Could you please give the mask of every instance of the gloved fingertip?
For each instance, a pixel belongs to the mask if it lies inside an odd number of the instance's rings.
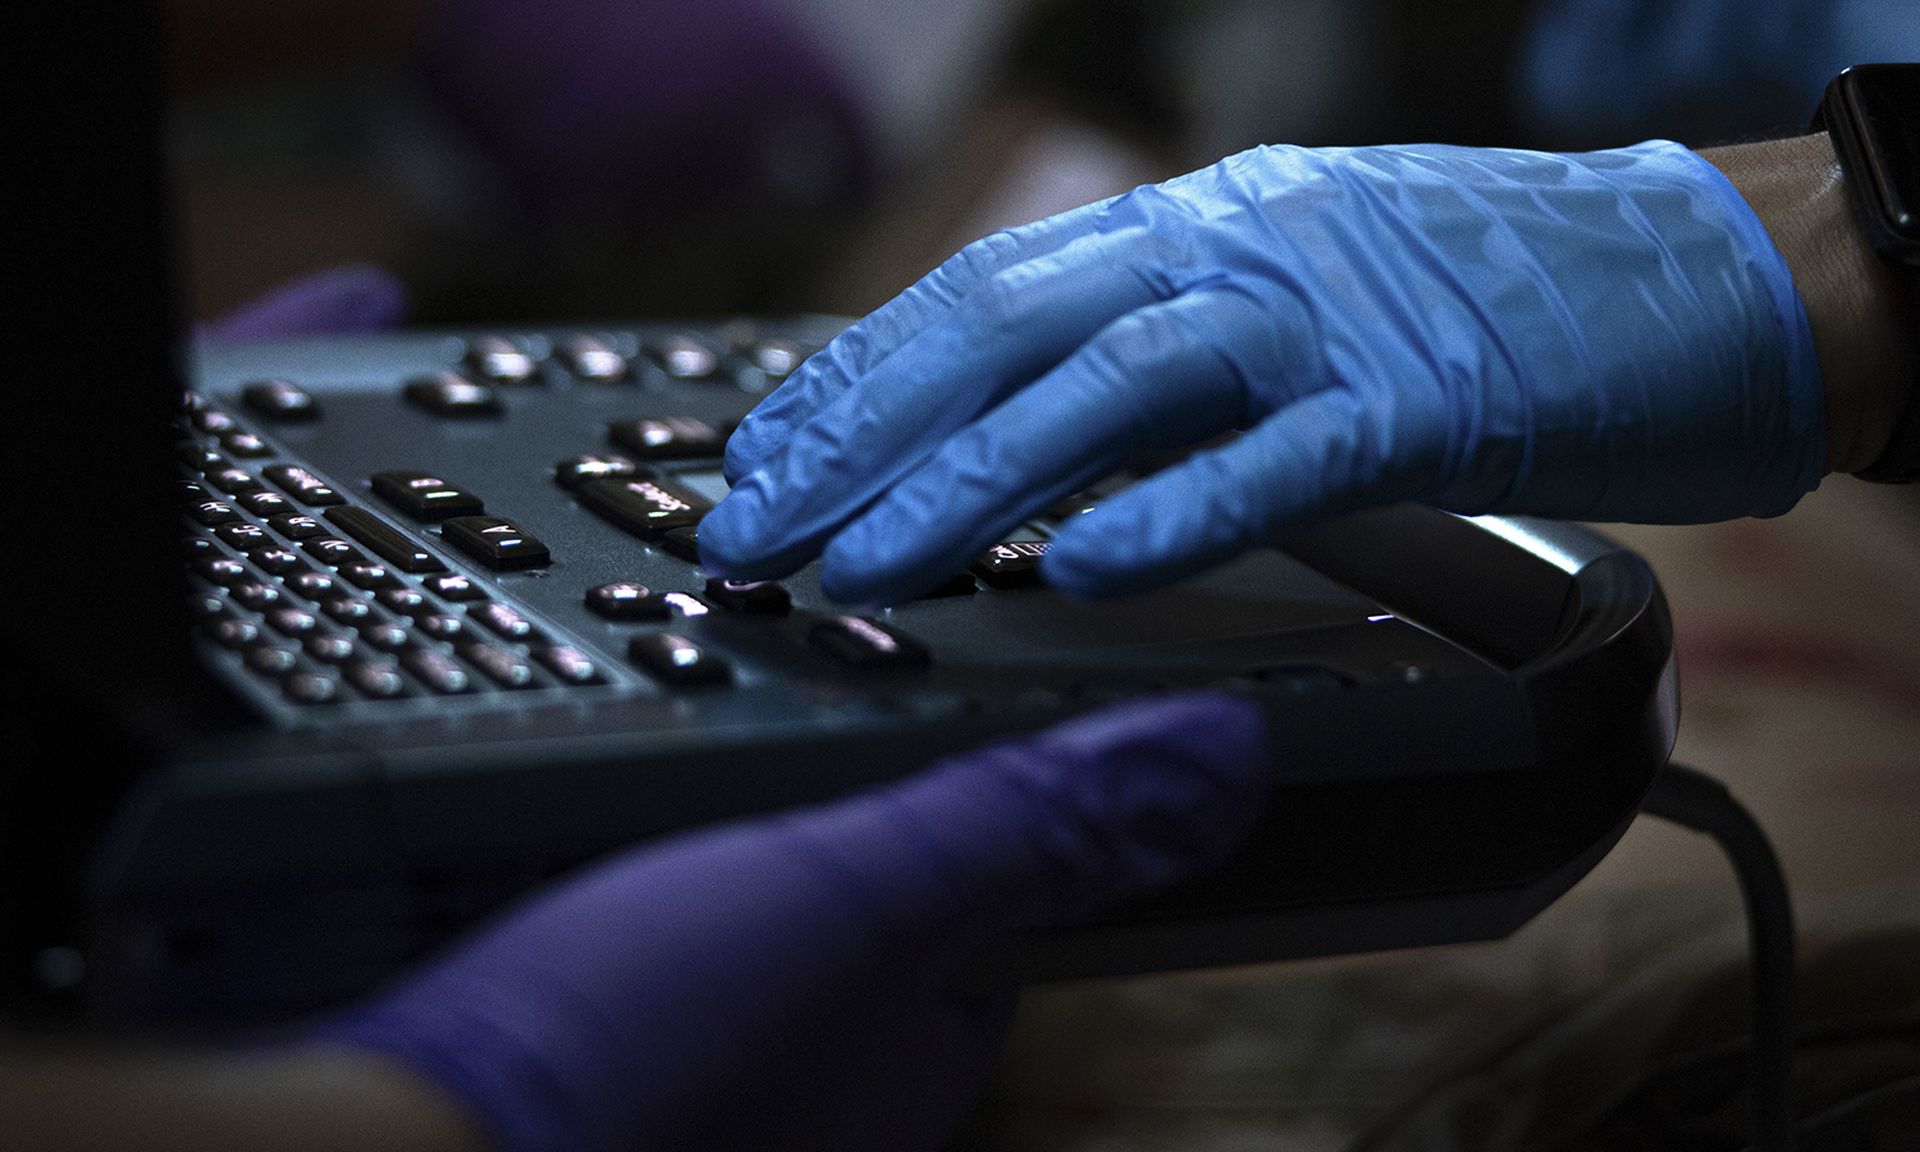
[[[757,418],[751,412],[730,435],[724,448],[722,466],[723,475],[730,486],[737,486],[764,462],[768,437],[763,431],[764,418]]]
[[[886,533],[878,531],[863,518],[843,529],[830,543],[823,553],[820,574],[821,590],[834,602],[845,605],[886,605],[900,602],[912,595],[900,555],[884,541]]]
[[[1055,536],[1040,563],[1043,582],[1066,597],[1082,600],[1112,599],[1140,589],[1141,583],[1122,545],[1117,547],[1115,538],[1104,532],[1089,532],[1076,524]],[[1131,537],[1120,536],[1122,543]]]

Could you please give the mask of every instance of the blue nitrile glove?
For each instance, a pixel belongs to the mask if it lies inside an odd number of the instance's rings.
[[[1187,176],[979,241],[835,341],[749,416],[727,446],[732,493],[701,524],[703,565],[736,578],[777,578],[824,551],[823,587],[843,602],[897,602],[952,574],[1022,520],[1149,449],[1184,446],[1232,428],[1247,434],[1150,478],[1063,527],[1042,565],[1048,581],[1074,595],[1109,595],[1155,586],[1221,561],[1317,517],[1374,504],[1419,499],[1456,511],[1684,523],[1785,512],[1821,478],[1824,454],[1823,400],[1811,333],[1785,264],[1751,209],[1714,167],[1676,144],[1652,142],[1621,150],[1569,155],[1429,146],[1313,150],[1265,146]]]
[[[1096,907],[1165,886],[1219,860],[1256,815],[1267,777],[1259,712],[1247,701],[1212,693],[1134,704],[951,759],[903,782],[830,806],[728,826],[618,855],[533,898],[394,991],[325,1023],[314,1038],[394,1057],[462,1101],[503,1152],[602,1152],[615,1149],[790,1150],[935,1149],[990,1073],[1014,997],[951,990],[970,959],[1020,931],[1075,921]]]

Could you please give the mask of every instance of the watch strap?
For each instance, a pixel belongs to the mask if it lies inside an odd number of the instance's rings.
[[[1812,126],[1814,131],[1827,131],[1845,180],[1858,223],[1880,259],[1908,285],[1916,307],[1912,318],[1916,341],[1920,341],[1920,251],[1895,242],[1884,216],[1886,208],[1876,191],[1876,183],[1902,167],[1870,155],[1873,142],[1858,127],[1847,105],[1849,75],[1863,70],[1851,67],[1830,81]],[[1884,451],[1872,464],[1852,474],[1858,478],[1881,483],[1909,483],[1920,481],[1920,377],[1915,377],[1905,409]],[[1920,64],[1866,66],[1865,70],[1910,69],[1920,75]],[[1920,188],[1902,189],[1902,203],[1920,202]],[[1909,114],[1920,121],[1920,107],[1913,107]]]

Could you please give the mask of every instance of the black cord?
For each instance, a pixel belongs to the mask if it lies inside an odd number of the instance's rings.
[[[1747,910],[1752,977],[1749,1049],[1750,1135],[1752,1152],[1790,1152],[1794,1144],[1795,1111],[1793,1074],[1797,1021],[1797,994],[1794,934],[1790,901],[1784,875],[1761,827],[1718,780],[1679,763],[1668,763],[1642,807],[1645,812],[1714,838],[1732,861]]]

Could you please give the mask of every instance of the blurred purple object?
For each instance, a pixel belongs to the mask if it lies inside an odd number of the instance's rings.
[[[430,17],[424,53],[429,80],[480,147],[509,179],[532,214],[639,214],[727,207],[751,201],[823,204],[845,199],[862,185],[869,162],[867,135],[847,88],[793,17],[761,0],[681,0],[647,3],[624,0],[443,0]]]
[[[221,318],[197,329],[196,338],[206,341],[232,343],[317,335],[366,333],[399,325],[407,315],[407,297],[403,285],[390,273],[367,264],[328,268],[287,282]]]
[[[536,895],[397,988],[322,1024],[310,1039],[387,1054],[463,1101],[501,1152],[612,1152],[627,1149],[700,1149],[704,1152],[926,1152],[937,1147],[985,1082],[1013,1008],[1013,991],[956,991],[970,959],[1024,931],[1072,923],[1115,901],[1162,889],[1218,863],[1259,813],[1269,774],[1261,715],[1249,701],[1216,694],[1137,701],[1030,737],[962,754],[897,783],[827,806],[728,825],[619,854]]]

